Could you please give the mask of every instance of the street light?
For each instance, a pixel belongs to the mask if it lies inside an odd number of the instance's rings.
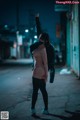
[[[25,29],[25,32],[28,33],[30,31],[27,29]]]
[[[37,42],[37,35],[35,35],[34,38],[34,43]]]
[[[35,35],[34,38],[37,39],[37,35]]]

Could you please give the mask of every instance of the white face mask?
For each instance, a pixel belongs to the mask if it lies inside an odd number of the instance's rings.
[[[41,33],[39,36],[39,41],[44,42],[42,39],[40,39],[42,35]]]
[[[39,36],[39,40],[40,38],[42,34],[40,34]]]

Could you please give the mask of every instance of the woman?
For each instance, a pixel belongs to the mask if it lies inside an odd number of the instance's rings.
[[[48,69],[47,56],[46,51],[45,44],[44,40],[46,36],[46,34],[41,34],[39,38],[39,42],[35,49],[32,51],[32,53],[34,61],[34,65],[32,79],[33,86],[32,101],[31,105],[32,115],[36,115],[35,106],[37,100],[38,94],[38,92],[39,88],[41,92],[43,97],[44,103],[44,107],[45,105],[43,112],[44,114],[48,114],[48,95],[46,89],[46,83],[48,75]],[[32,46],[31,47],[32,49]]]
[[[54,82],[55,72],[55,66],[54,68],[55,60],[55,50],[53,46],[50,42],[50,39],[48,34],[46,33],[44,33],[45,35],[44,39],[45,43],[46,50],[47,54],[48,64],[48,68],[50,75],[50,83],[53,83]],[[42,32],[43,34],[43,31],[40,23],[39,16],[39,12],[35,17],[36,24],[37,34],[38,38]],[[36,44],[38,44],[37,42]]]

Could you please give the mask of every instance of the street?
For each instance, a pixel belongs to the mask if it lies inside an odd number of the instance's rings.
[[[12,66],[5,66],[0,68],[0,111],[9,111],[9,114],[10,120],[35,120],[35,118],[32,118],[31,115],[30,107],[31,105],[32,85],[32,69],[31,65],[16,65]],[[41,112],[42,112],[44,106],[43,105],[42,95],[41,94],[39,90],[39,93],[38,98],[36,106],[37,114],[41,117],[38,119],[47,120],[79,120],[79,119],[75,119],[75,113],[76,109],[80,113],[80,82],[77,78],[73,73],[68,75],[60,75],[59,72],[62,68],[57,68],[56,71],[55,79],[54,83],[50,84],[48,80],[47,84],[47,88],[49,99],[49,110],[51,114],[48,116],[44,115],[43,116]],[[80,114],[78,114],[76,117],[78,116],[80,119]],[[73,117],[74,115],[74,119]]]
[[[30,106],[31,90],[32,90],[31,87],[31,76],[32,72],[31,67],[23,66],[22,67],[16,66],[18,67],[14,66],[12,67],[5,67],[1,70],[0,71],[0,111],[6,111],[6,110],[10,111],[10,116],[12,111],[13,114],[14,112],[13,116],[13,119],[17,113],[14,113],[18,111],[15,111],[15,110],[17,107],[20,112],[20,109],[22,109],[22,106],[24,109],[23,114],[24,112],[28,112],[27,110],[31,108],[29,108]],[[20,105],[21,103],[25,104],[21,106],[21,108],[19,108],[18,107],[19,103]],[[26,104],[26,108],[25,106]]]

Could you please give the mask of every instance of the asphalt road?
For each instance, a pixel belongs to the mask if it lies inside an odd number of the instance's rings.
[[[10,87],[12,92],[12,89],[15,89],[13,88],[18,89],[18,87],[20,87],[21,85],[21,87],[25,85],[26,84],[27,86],[28,82],[29,81],[30,81],[32,73],[31,66],[30,67],[28,66],[16,66],[10,67],[11,66],[7,67],[3,67],[1,70],[0,68],[0,94],[3,92],[9,92],[10,89]]]
[[[31,113],[30,108],[31,104],[32,86],[32,67],[29,65],[12,65],[14,66],[9,65],[9,66],[0,67],[0,111],[9,111],[9,120],[35,120],[36,118],[31,117]],[[47,88],[49,99],[49,110],[51,114],[47,116],[42,114],[41,110],[42,111],[44,107],[43,102],[42,96],[40,92],[39,92],[38,96],[37,107],[36,106],[37,114],[41,117],[38,119],[45,120],[80,120],[80,80],[78,80],[76,76],[72,73],[70,74],[66,74],[60,75],[59,72],[61,68],[57,68],[59,69],[56,69],[55,79],[53,84],[50,84],[48,80],[47,84]]]
[[[24,111],[27,111],[28,108],[27,107],[30,107],[31,94],[32,90],[32,83],[31,85],[32,81],[31,83],[32,78],[31,80],[32,76],[31,77],[32,73],[32,69],[31,66],[22,65],[20,66],[8,66],[4,67],[6,66],[0,68],[0,111],[10,111],[11,119],[12,120],[13,117],[15,120],[15,116],[17,117],[17,115],[15,115],[16,113],[19,108],[18,106],[18,109],[16,108],[19,104],[27,102],[26,107],[23,108],[27,109]],[[14,109],[15,107],[16,109],[16,110]],[[28,104],[29,101],[29,106]]]

